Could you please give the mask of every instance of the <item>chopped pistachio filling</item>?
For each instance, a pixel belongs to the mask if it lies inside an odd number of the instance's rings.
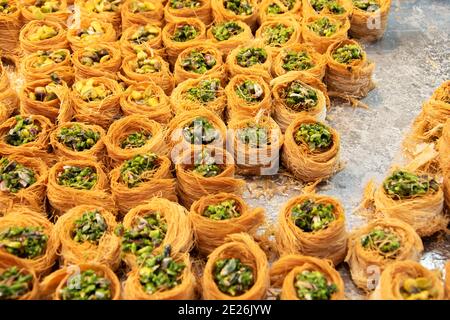
[[[111,282],[106,278],[99,275],[93,270],[86,270],[79,273],[70,276],[65,286],[61,289],[60,294],[63,300],[108,300],[112,299]]]
[[[229,199],[214,205],[210,205],[203,211],[202,215],[209,218],[213,220],[226,220],[234,218],[240,217],[241,215],[234,199]]]
[[[98,177],[94,168],[88,167],[68,166],[64,166],[62,171],[58,173],[58,184],[64,186],[80,190],[91,190],[97,182]]]
[[[249,102],[253,103],[262,101],[264,97],[264,91],[261,85],[255,81],[251,80],[245,80],[245,81],[238,85],[235,90],[236,94],[242,99],[248,102]]]
[[[293,80],[287,87],[283,89],[281,96],[284,100],[287,106],[292,110],[298,112],[305,111],[309,111],[313,109],[317,106],[318,100],[317,94],[315,90],[307,88],[298,80]]]
[[[171,247],[166,245],[162,254],[156,255],[151,255],[144,260],[139,270],[139,277],[141,285],[146,293],[151,294],[172,289],[181,283],[182,279],[181,280],[182,273],[185,267],[184,263],[175,261],[170,255]]]
[[[137,217],[132,228],[125,231],[122,238],[122,250],[127,253],[131,253],[140,256],[151,254],[155,248],[159,246],[163,241],[167,231],[167,224],[163,218],[161,217],[159,213],[150,213],[143,217]]]
[[[242,48],[238,53],[236,57],[238,65],[242,67],[251,67],[257,64],[264,64],[267,59],[267,53],[265,49],[263,48]]]
[[[55,85],[51,83],[51,84],[44,86],[38,86],[34,88],[34,91],[29,92],[28,95],[29,98],[35,101],[46,102],[52,101],[57,99],[58,98],[54,91],[55,87]]]
[[[31,35],[30,33],[29,40],[32,41],[40,41],[49,39],[55,37],[58,33],[58,31],[53,27],[52,26],[42,25],[37,28]]]
[[[101,25],[98,21],[92,21],[88,27],[84,29],[82,29],[77,32],[77,36],[81,39],[85,39],[91,37],[97,37],[102,35],[105,34],[105,31]]]
[[[361,237],[361,244],[365,250],[376,251],[379,255],[387,257],[394,257],[399,250],[401,246],[401,242],[399,236],[394,232],[388,229],[384,229],[381,227],[375,227],[371,232]]]
[[[274,15],[281,14],[285,13],[293,8],[296,2],[296,0],[282,0],[281,2],[283,3],[284,7],[285,8],[279,7],[281,6],[276,3],[271,3],[267,8],[266,12],[271,15]]]
[[[122,149],[128,149],[139,148],[145,145],[149,139],[150,140],[152,138],[152,134],[149,132],[142,131],[138,131],[130,134],[124,138],[121,142],[121,145],[120,145]]]
[[[135,44],[140,45],[145,43],[150,40],[155,38],[160,34],[160,30],[158,27],[151,24],[146,24],[148,25],[138,27],[138,29],[133,33],[129,39],[129,41]]]
[[[42,129],[34,121],[31,117],[25,118],[21,116],[16,116],[16,123],[14,127],[10,129],[5,137],[6,142],[10,145],[16,146],[20,146],[22,145],[36,140],[38,136]]]
[[[154,92],[152,92],[151,88],[147,88],[147,89],[143,91],[133,90],[130,95],[133,102],[139,105],[145,105],[151,107],[155,107],[159,105],[160,101],[158,97],[159,96],[156,96]]]
[[[282,66],[284,70],[289,71],[301,71],[310,69],[315,66],[311,56],[305,51],[297,52],[293,51],[289,51],[283,58],[283,62]]]
[[[347,44],[337,49],[336,49],[332,55],[334,60],[339,63],[345,64],[349,64],[356,60],[360,60],[363,56],[363,52],[360,46],[359,45],[351,44]]]
[[[0,191],[8,191],[12,193],[17,193],[19,190],[27,188],[32,185],[36,182],[36,178],[35,174],[33,170],[15,161],[11,161],[6,158],[0,158]]]
[[[101,101],[105,99],[112,94],[112,91],[106,87],[106,85],[102,83],[94,83],[94,79],[88,79],[84,80],[77,81],[74,85],[74,89],[80,96],[85,102]]]
[[[375,12],[379,10],[380,9],[380,5],[379,0],[353,0],[353,3],[354,7],[367,12]]]
[[[294,31],[294,28],[280,23],[278,23],[278,24],[270,26],[264,29],[262,35],[265,40],[265,43],[271,46],[276,46],[274,47],[280,46],[286,43],[291,37]]]
[[[313,271],[305,270],[300,273],[296,275],[294,285],[296,289],[297,293],[297,297],[301,300],[330,300],[333,294],[338,291],[336,284],[330,283],[327,279],[324,274],[319,271]]]
[[[326,9],[331,13],[336,14],[341,14],[347,11],[345,9],[342,5],[341,6],[337,0],[310,0],[310,2],[315,11],[319,13],[323,10]]]
[[[82,127],[79,124],[75,123],[73,125],[66,127],[61,128],[61,129],[57,136],[58,141],[63,144],[67,147],[75,151],[80,151],[89,150],[98,142],[100,138],[100,134],[90,128],[86,129]]]
[[[89,242],[97,245],[102,237],[106,232],[108,227],[104,218],[97,209],[92,211],[87,211],[82,214],[82,216],[75,221],[74,226],[72,233],[73,240],[79,243]]]
[[[294,206],[291,211],[291,217],[296,226],[305,232],[313,232],[322,230],[327,228],[331,222],[335,221],[334,206],[330,204],[325,205],[320,203],[316,203],[315,201],[308,199],[302,203]]]
[[[53,50],[55,51],[49,50],[51,51],[38,51],[37,59],[36,60],[32,65],[33,67],[38,68],[44,67],[63,62],[67,56],[67,52],[64,50]]]
[[[328,150],[331,146],[333,141],[331,131],[324,125],[320,123],[313,123],[309,124],[301,124],[294,136],[295,142],[299,145],[303,143],[308,146],[310,151],[317,151],[322,152]]]
[[[43,231],[42,227],[31,226],[27,227],[13,226],[0,231],[0,248],[11,254],[20,258],[33,259],[44,254],[47,245],[48,237]]]
[[[177,42],[184,42],[195,39],[198,35],[198,31],[194,26],[187,24],[181,24],[176,27],[171,39]]]
[[[152,2],[143,0],[139,1],[140,0],[134,0],[130,2],[130,11],[133,13],[141,13],[146,12],[153,11],[157,8],[156,7]]]
[[[183,126],[182,132],[184,137],[186,141],[192,144],[208,144],[213,142],[218,137],[219,133],[211,122],[207,119],[202,117],[198,117],[190,123],[184,127]]]
[[[404,280],[402,285],[400,289],[401,294],[405,300],[427,300],[436,299],[438,295],[438,290],[433,287],[433,282],[430,278],[424,277],[418,277],[416,278],[408,278]]]
[[[122,1],[123,0],[89,0],[84,3],[84,8],[89,12],[97,13],[110,12],[120,12],[120,8]]]
[[[253,286],[254,282],[254,277],[252,267],[242,263],[240,259],[236,258],[227,258],[225,259],[220,259],[215,262],[213,273],[214,279],[220,291],[228,295],[235,297],[243,294],[249,290]]]
[[[201,5],[201,1],[195,0],[170,0],[169,5],[171,8],[176,9],[184,9],[182,8],[192,9],[199,8]]]
[[[201,80],[197,86],[188,89],[186,93],[187,98],[193,101],[197,101],[202,103],[206,103],[216,100],[220,87],[220,79],[213,79],[211,80]]]
[[[252,148],[260,148],[269,145],[270,143],[268,135],[269,135],[268,129],[257,124],[249,122],[246,127],[237,130],[237,136],[240,141],[245,144]]]
[[[0,14],[5,14],[5,15],[9,14],[14,13],[17,11],[17,7],[14,5],[10,4],[8,0],[0,0]]]
[[[137,56],[136,65],[133,71],[139,74],[143,74],[156,73],[160,71],[162,66],[160,61],[156,58],[153,58],[148,55],[145,51],[138,51]]]
[[[38,19],[43,18],[42,14],[57,12],[60,10],[60,6],[61,6],[60,2],[56,0],[36,0],[34,4],[35,5],[30,6],[29,9]]]
[[[152,153],[144,155],[136,155],[131,159],[124,162],[120,170],[122,182],[130,188],[136,187],[141,183],[147,181],[151,178],[154,171],[158,166],[157,162],[158,158],[156,154]]]
[[[81,65],[82,64],[86,66],[95,66],[102,63],[109,61],[111,59],[111,55],[107,49],[85,48],[80,58]]]
[[[215,24],[212,28],[212,33],[214,37],[217,41],[225,41],[243,32],[244,30],[240,25],[235,22],[231,21],[227,22],[223,22]]]
[[[33,276],[32,275],[20,270],[17,266],[12,266],[0,272],[0,300],[14,300],[18,299],[25,294],[31,290]]]
[[[323,17],[307,25],[307,27],[318,35],[320,36],[329,37],[333,36],[337,31],[340,26],[340,24],[336,23],[334,23],[326,17]]]
[[[439,190],[439,185],[435,179],[428,175],[417,175],[413,173],[401,170],[397,170],[383,182],[383,187],[387,195],[395,199],[405,199],[418,196],[422,196],[430,192],[434,193]]]
[[[231,11],[237,15],[239,15],[248,16],[253,14],[253,8],[250,2],[251,1],[243,0],[223,0],[223,4],[226,9]]]
[[[217,62],[214,56],[208,53],[203,52],[196,50],[192,50],[187,56],[182,59],[181,65],[185,71],[199,74],[203,74],[210,70],[215,66]]]
[[[205,152],[200,153],[196,159],[195,160],[194,168],[193,168],[192,172],[206,178],[210,177],[214,177],[220,174],[223,170],[223,168],[217,164],[215,158],[208,153],[209,152],[203,151]]]

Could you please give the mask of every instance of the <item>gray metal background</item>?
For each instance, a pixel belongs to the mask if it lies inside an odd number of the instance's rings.
[[[349,231],[365,222],[362,218],[352,213],[360,201],[365,183],[373,177],[378,183],[382,180],[390,166],[401,161],[401,141],[410,128],[412,122],[419,112],[422,104],[443,81],[450,79],[450,0],[393,0],[387,30],[383,39],[373,44],[365,45],[369,59],[376,63],[374,77],[377,87],[362,101],[369,105],[369,109],[354,108],[343,104],[335,104],[326,119],[341,135],[342,152],[341,157],[345,164],[344,170],[335,175],[328,184],[319,188],[319,193],[336,196],[342,201],[346,209],[347,227]],[[251,192],[247,192],[246,198],[251,205],[264,207],[269,221],[274,224],[281,205],[294,195],[299,193],[301,187],[296,187],[279,178],[256,178],[248,180]],[[421,262],[425,267],[442,269],[445,261],[450,259],[450,237],[444,239],[428,239],[424,241],[425,249]],[[345,281],[348,299],[365,299],[363,292],[357,289],[352,282],[346,265],[341,265],[338,269]],[[265,192],[267,186],[278,186],[278,191],[272,196]]]

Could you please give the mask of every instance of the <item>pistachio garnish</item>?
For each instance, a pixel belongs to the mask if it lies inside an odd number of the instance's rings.
[[[167,224],[160,214],[156,212],[152,213],[149,213],[145,216],[136,218],[133,227],[124,231],[122,242],[122,250],[127,253],[131,253],[140,256],[152,253],[154,249],[160,245],[163,241],[167,231]]]
[[[175,287],[181,283],[181,279],[182,273],[185,267],[184,263],[175,261],[170,255],[171,248],[170,246],[166,246],[162,254],[156,255],[151,255],[145,258],[139,270],[139,276],[140,282],[146,293],[151,294],[157,292],[169,290]]]
[[[245,144],[252,148],[260,148],[265,146],[270,145],[270,141],[268,135],[269,134],[268,129],[250,121],[244,128],[239,128],[237,131],[237,136],[240,141]]]
[[[231,296],[238,296],[243,294],[249,290],[253,286],[254,282],[254,277],[252,267],[242,263],[240,259],[236,258],[229,258],[225,259],[220,259],[215,262],[214,271],[213,270],[214,279],[220,291]]]
[[[161,63],[157,58],[153,58],[148,55],[145,51],[140,50],[139,52],[138,50],[136,57],[137,57],[136,64],[134,71],[135,72],[139,74],[146,74],[159,72],[161,69]]]
[[[159,105],[160,101],[159,99],[151,89],[147,89],[144,91],[133,90],[130,95],[133,102],[139,105],[145,105],[151,107],[155,107]]]
[[[85,48],[81,56],[80,57],[80,63],[86,66],[95,66],[110,60],[111,58],[110,52],[106,49],[86,48]]]
[[[20,270],[17,266],[12,266],[0,272],[0,300],[15,300],[19,298],[31,290],[33,276],[32,275]]]
[[[223,170],[223,168],[217,164],[215,159],[209,152],[205,151],[196,156],[194,167],[192,171],[192,172],[206,178],[210,177],[214,177],[220,174]]]
[[[264,64],[267,59],[267,53],[265,49],[263,48],[242,48],[238,53],[236,57],[238,65],[242,67],[249,67],[253,66],[257,64]]]
[[[264,91],[261,85],[255,81],[251,80],[245,80],[240,84],[236,87],[235,91],[238,96],[239,97],[244,100],[251,103],[258,102],[262,101],[264,97]]]
[[[24,227],[20,226],[13,226],[0,231],[0,248],[11,254],[23,259],[33,259],[42,255],[45,251],[47,245],[48,237],[47,235],[43,233],[43,228],[35,226]]]
[[[25,118],[21,116],[16,116],[16,123],[14,127],[10,129],[5,137],[6,142],[11,145],[15,146],[19,146],[36,140],[38,136],[42,129],[35,122],[31,117]]]
[[[429,300],[434,299],[438,296],[438,292],[436,288],[433,288],[433,283],[431,279],[426,277],[418,277],[416,278],[406,278],[403,283],[400,289],[401,294],[405,300]]]
[[[8,191],[12,193],[17,193],[19,190],[27,188],[32,185],[36,182],[36,178],[35,174],[33,170],[15,161],[11,161],[6,158],[0,158],[0,191]]]
[[[172,40],[176,41],[177,42],[184,42],[195,39],[198,35],[198,31],[194,26],[187,24],[181,24],[176,26],[175,30],[172,36]]]
[[[156,154],[150,153],[151,154],[140,155],[136,155],[131,159],[125,161],[122,165],[120,170],[122,182],[130,188],[136,187],[141,183],[146,181],[151,178],[153,173],[158,166],[157,160],[158,158]]]
[[[141,45],[152,39],[156,38],[159,34],[160,32],[159,28],[151,24],[148,24],[144,26],[139,26],[138,28],[131,36],[128,40],[138,45]]]
[[[100,36],[104,34],[106,32],[98,21],[92,21],[88,27],[84,29],[79,30],[77,33],[77,37],[81,38],[79,39],[84,39],[90,37]]]
[[[102,237],[106,231],[108,227],[104,218],[101,214],[99,210],[95,209],[96,210],[83,212],[82,216],[75,221],[72,233],[73,240],[79,243],[89,242],[93,244],[97,245]]]
[[[333,204],[325,204],[317,203],[313,200],[309,199],[302,203],[294,206],[291,211],[291,217],[295,225],[303,231],[306,232],[313,232],[322,230],[327,228],[331,222],[335,221],[334,208]]]
[[[60,10],[60,6],[61,6],[60,2],[56,0],[36,0],[34,4],[35,5],[30,6],[29,9],[35,16],[39,19],[43,18],[42,14],[49,13],[57,12]]]
[[[49,84],[45,86],[38,86],[34,88],[34,91],[30,92],[29,91],[28,97],[33,100],[43,102],[48,102],[54,100],[58,98],[54,91],[55,87],[56,86],[52,83]]]
[[[93,270],[86,270],[79,273],[77,273],[69,277],[66,285],[61,289],[60,293],[63,300],[110,300],[112,297],[111,289],[111,285],[110,281],[106,278],[99,275]]]
[[[383,182],[383,187],[387,195],[394,199],[405,199],[414,197],[418,196],[422,196],[430,192],[433,193],[438,191],[439,185],[435,179],[430,176],[425,174],[421,175],[416,175],[416,174],[401,170],[397,170]]]
[[[298,80],[294,80],[285,88],[283,90],[280,96],[284,99],[287,107],[294,111],[298,112],[305,111],[309,111],[313,109],[317,106],[318,100],[317,94],[315,90],[307,88]]]
[[[250,2],[246,0],[223,0],[223,4],[225,8],[231,11],[237,15],[241,15],[245,16],[252,15],[253,13],[253,8]]]
[[[120,6],[122,2],[122,0],[89,0],[84,3],[84,7],[87,11],[96,13],[109,12],[119,12],[120,10]]]
[[[91,149],[100,139],[100,134],[97,132],[89,128],[85,129],[75,122],[73,125],[66,127],[61,128],[61,129],[57,136],[58,141],[63,144],[67,147],[75,151],[82,151]]]
[[[185,71],[191,72],[199,74],[203,74],[209,70],[210,70],[215,66],[217,62],[214,56],[208,53],[202,52],[194,49],[185,57],[181,60],[181,65]]]
[[[202,117],[198,117],[192,121],[181,130],[186,141],[192,144],[208,144],[213,142],[218,137],[219,133],[211,122],[207,119]]]
[[[276,3],[271,3],[267,8],[266,12],[269,14],[274,15],[286,13],[289,10],[293,9],[294,6],[296,2],[296,0],[282,0],[281,2],[284,6],[286,8],[282,8]]]
[[[270,46],[273,46],[278,47],[286,43],[291,37],[294,31],[294,28],[285,25],[280,23],[275,24],[277,25],[271,25],[264,29],[262,33],[262,37],[265,39],[265,43]]]
[[[354,61],[362,59],[363,55],[363,51],[359,45],[351,44],[347,44],[337,49],[336,49],[332,55],[334,60],[339,63],[345,64],[349,64]]]
[[[57,35],[58,31],[53,27],[52,26],[42,25],[37,28],[34,33],[30,34],[29,39],[31,41],[39,41],[49,39]]]
[[[289,51],[283,58],[283,64],[282,66],[284,70],[289,71],[301,71],[310,69],[315,66],[311,56],[310,56],[308,52],[304,51],[299,52],[293,51]]]
[[[57,177],[59,185],[70,187],[75,189],[84,190],[91,190],[97,182],[98,177],[96,172],[93,168],[89,167],[68,166],[64,166],[63,171],[59,172]]]
[[[170,0],[169,5],[171,8],[176,9],[181,9],[186,8],[193,9],[197,8],[201,6],[201,2],[197,0]]]
[[[294,285],[297,291],[297,297],[302,300],[330,300],[333,294],[338,291],[336,284],[330,283],[327,279],[324,274],[319,271],[313,271],[305,270],[300,273],[296,275],[295,281]]]
[[[302,144],[306,144],[309,148],[310,151],[315,152],[315,151],[322,152],[328,150],[331,146],[333,141],[331,132],[326,126],[320,123],[309,123],[307,124],[301,124],[297,131],[294,135],[294,140],[298,145]]]
[[[226,220],[239,217],[242,215],[236,205],[236,201],[233,199],[228,199],[230,200],[225,200],[221,202],[214,205],[208,205],[206,209],[202,213],[202,215],[209,218],[213,220]]]
[[[37,59],[33,64],[32,66],[36,68],[44,67],[62,62],[66,58],[67,54],[66,51],[62,50],[53,50],[55,51],[49,50],[51,51],[38,51],[37,54]]]
[[[5,14],[5,15],[9,14],[14,13],[17,11],[17,7],[15,5],[11,5],[8,1],[9,0],[0,0],[0,14]]]
[[[380,4],[378,0],[353,0],[353,3],[354,7],[367,12],[375,12],[380,9]]]
[[[201,80],[197,86],[188,89],[186,93],[187,98],[191,100],[196,101],[203,103],[207,103],[216,100],[218,92],[220,88],[220,79],[213,79],[211,80]]]
[[[130,134],[124,138],[121,142],[121,145],[120,145],[122,149],[128,149],[139,148],[145,145],[149,139],[150,140],[152,138],[152,134],[150,132],[140,131],[139,132],[135,132]]]
[[[310,0],[310,2],[315,11],[319,13],[323,10],[326,9],[331,13],[336,14],[341,14],[345,12],[345,8],[341,5],[340,5],[338,1],[334,0]]]
[[[99,101],[103,100],[112,94],[112,91],[107,88],[104,83],[94,83],[94,79],[85,79],[76,82],[73,87],[76,92],[80,95],[81,99],[87,102]]]
[[[225,41],[243,32],[244,30],[240,25],[235,22],[231,21],[229,22],[224,22],[218,23],[213,26],[211,30],[213,35],[216,40],[221,41]]]
[[[308,28],[317,34],[317,35],[326,37],[330,37],[335,34],[340,26],[340,24],[338,23],[334,23],[326,17],[323,17],[307,25]]]
[[[156,7],[153,3],[149,1],[144,1],[134,0],[130,2],[130,11],[133,13],[139,13],[153,11],[157,8]]]
[[[361,237],[361,244],[366,250],[375,251],[382,256],[393,258],[401,247],[401,242],[399,236],[394,232],[388,229],[385,229],[381,227],[375,227],[371,232]]]

